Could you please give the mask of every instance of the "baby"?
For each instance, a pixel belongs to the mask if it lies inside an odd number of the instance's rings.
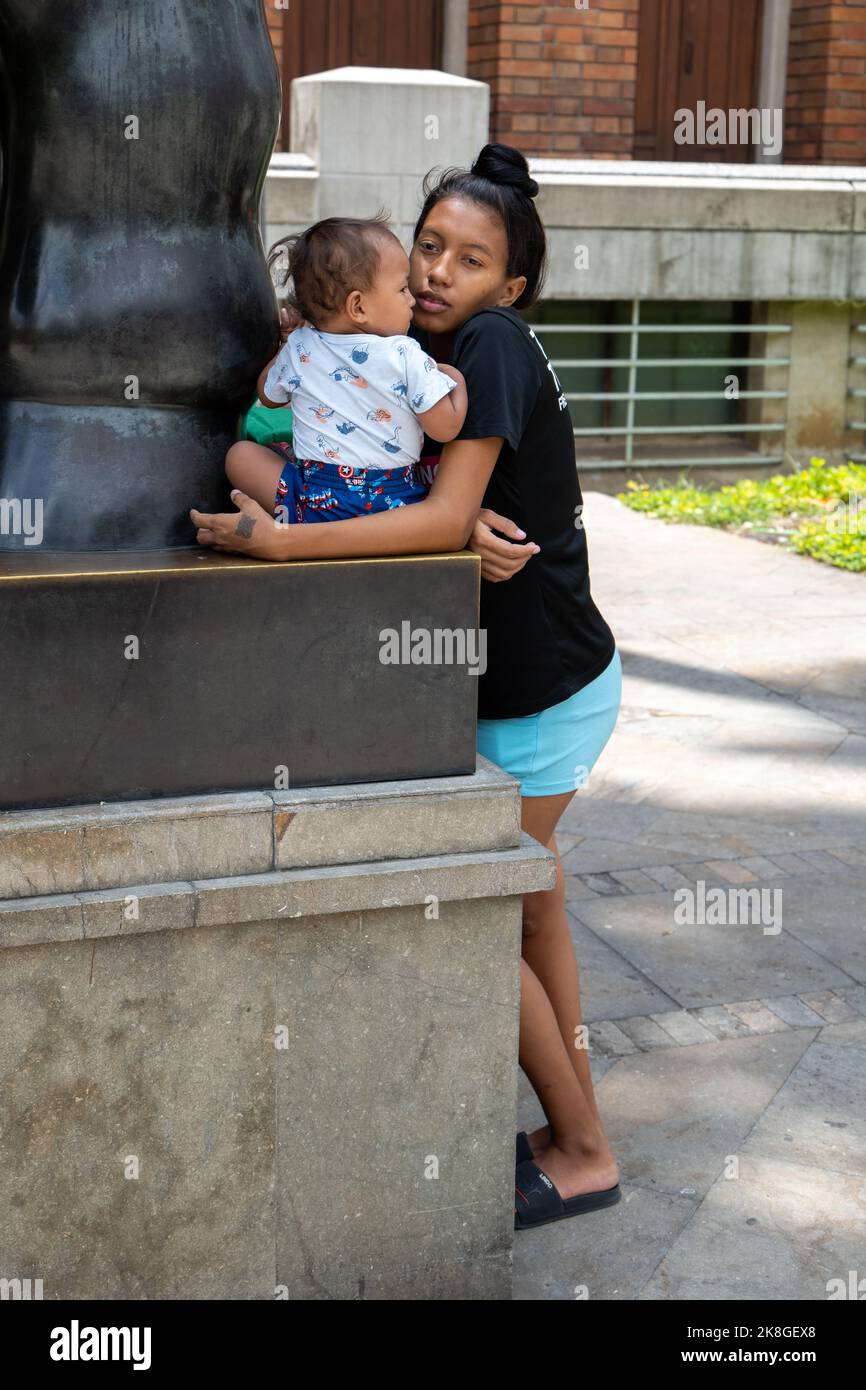
[[[287,444],[235,444],[226,465],[229,478],[249,494],[274,498],[269,483],[275,482],[274,518],[283,523],[330,521],[400,506],[423,499],[428,492],[417,471],[424,433],[443,444],[457,437],[466,416],[467,396],[463,374],[448,366],[439,367],[408,334],[414,301],[408,286],[409,259],[381,216],[366,220],[329,218],[276,246],[287,245],[293,294],[289,302],[306,322],[289,334],[284,346],[259,377],[258,398],[269,408],[292,404],[294,459]],[[277,479],[273,451],[286,459]]]

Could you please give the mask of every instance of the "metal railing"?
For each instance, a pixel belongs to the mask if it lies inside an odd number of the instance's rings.
[[[852,351],[849,361],[849,368],[857,369],[866,367],[866,356],[860,354],[861,347],[866,347],[866,342],[857,342],[857,335],[866,335],[866,324],[852,324]],[[857,386],[853,384],[854,371],[849,370],[849,382],[847,394],[852,401],[851,411],[860,406],[866,395],[866,386]],[[866,432],[866,418],[856,419],[846,421],[846,429]],[[849,454],[851,462],[866,463],[866,451],[856,451]],[[860,408],[861,415],[866,416],[866,410]]]
[[[646,401],[724,400],[724,391],[639,391],[639,373],[663,367],[678,368],[790,367],[790,356],[706,357],[642,357],[639,351],[641,334],[751,334],[780,335],[791,334],[791,324],[688,323],[648,324],[640,322],[640,300],[633,301],[630,324],[574,324],[544,323],[531,325],[542,339],[556,333],[628,335],[628,356],[593,358],[561,358],[549,353],[554,370],[578,368],[621,368],[629,370],[627,391],[563,392],[568,401],[589,402],[626,402],[625,425],[574,427],[575,438],[599,439],[622,438],[624,442],[623,458],[581,458],[581,466],[606,469],[654,466],[714,466],[758,461],[770,464],[784,463],[785,453],[750,454],[746,450],[737,456],[715,453],[692,457],[682,456],[635,459],[635,442],[640,436],[715,436],[784,433],[786,421],[642,425],[635,424],[637,404]],[[787,386],[783,389],[737,391],[736,400],[789,399]]]

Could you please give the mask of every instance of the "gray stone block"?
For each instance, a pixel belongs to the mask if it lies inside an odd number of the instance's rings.
[[[832,991],[827,991],[800,995],[802,1001],[811,1009],[820,1015],[823,1021],[829,1023],[841,1023],[850,1021],[858,1017],[858,1011],[840,995]]]
[[[273,979],[275,926],[199,932],[166,932],[1,952],[0,1026],[7,1041],[0,1060],[5,1116],[0,1183],[0,1269],[39,1271],[48,1299],[271,1299],[274,1288]]]
[[[285,868],[322,866],[518,847],[520,840],[520,807],[516,780],[481,757],[474,775],[359,784],[354,786],[261,793],[233,793],[0,813],[0,899],[27,898],[142,884],[243,876]]]
[[[617,1027],[641,1049],[646,1050],[656,1047],[671,1047],[674,1041],[670,1033],[666,1031],[651,1017],[635,1017],[631,1018],[617,1019]]]
[[[827,1301],[829,1279],[848,1280],[848,1270],[861,1270],[866,1229],[860,1192],[862,1178],[822,1170],[798,1162],[796,1151],[780,1162],[757,1153],[742,1153],[738,1178],[719,1176],[697,1213],[683,1230],[641,1291],[641,1299],[684,1301],[745,1300],[751,1302]]]
[[[5,899],[0,908],[0,975],[0,1086],[5,1098],[0,1157],[0,1270],[34,1270],[48,1299],[504,1299],[509,1297],[513,1210],[513,1154],[518,1065],[522,893],[553,887],[556,863],[550,852],[523,833],[516,847],[495,847],[515,834],[518,786],[493,768],[482,768],[476,788],[423,786],[416,799],[432,817],[432,833],[448,835],[448,800],[474,815],[476,838],[494,843],[473,852],[187,880],[108,886],[85,892]],[[223,853],[226,806],[210,817],[199,813],[202,855]],[[133,810],[102,817],[91,808],[83,818],[119,834],[140,821]],[[167,807],[144,817],[151,844],[183,815]],[[409,792],[391,787],[382,798],[382,841]],[[373,845],[378,792],[371,787],[360,797]],[[102,840],[103,871],[131,863]],[[236,814],[257,823],[273,814],[254,800]],[[328,799],[345,815],[352,802],[338,788]]]
[[[800,993],[812,989],[835,989],[850,984],[852,976],[826,959],[834,948],[824,933],[815,932],[815,949],[788,932],[790,918],[800,921],[791,902],[790,888],[786,888],[784,930],[776,935],[765,935],[760,925],[679,925],[674,922],[674,905],[667,895],[627,895],[575,904],[581,921],[613,946],[627,962],[683,1008],[690,1010],[731,999],[738,1001],[778,993]],[[863,934],[851,925],[848,939],[840,926],[839,954],[843,959],[846,938],[854,951],[864,951]]]
[[[613,1022],[608,1020],[601,1020],[591,1024],[589,1031],[590,1050],[603,1056],[615,1057],[626,1056],[638,1050],[634,1041]]]
[[[87,939],[161,931],[186,929],[195,926],[195,893],[190,883],[170,883],[166,884],[149,884],[137,889],[126,887],[99,893],[78,895],[82,908],[84,935]]]
[[[789,1030],[775,1035],[737,1038],[693,1047],[671,1046],[620,1058],[603,1082],[603,1113],[608,1137],[621,1168],[623,1182],[678,1196],[685,1192],[702,1197],[715,1182],[727,1156],[737,1152],[810,1043],[810,1033]]]
[[[786,876],[785,872],[771,859],[759,855],[743,859],[740,861],[745,868],[749,870],[759,879],[768,879],[781,878]]]
[[[332,799],[325,793],[274,793],[274,868],[282,869],[420,857],[488,849],[506,849],[518,846],[520,834],[519,804],[512,780],[481,773],[474,778],[440,780],[443,786],[417,789],[413,783],[376,784],[369,795]],[[462,788],[447,785],[463,781]]]
[[[404,1297],[401,1270],[443,1267],[449,1259],[487,1264],[501,1260],[510,1250],[513,1224],[513,1159],[521,904],[515,900],[504,914],[498,902],[447,903],[439,920],[418,922],[418,912],[406,908],[324,919],[281,929],[277,945],[275,1019],[287,1021],[288,1046],[276,1056],[276,1096],[280,1155],[288,1173],[304,1174],[302,1188],[290,1180],[278,1185],[277,1271],[293,1297],[355,1297],[359,1276],[385,1296]]]
[[[57,895],[50,897],[36,897],[21,901],[0,902],[0,947],[15,947],[80,939],[84,936],[83,911],[80,899],[71,895]]]
[[[694,1017],[715,1035],[719,1040],[738,1036],[748,1035],[750,1031],[745,1022],[733,1014],[725,1006],[716,1005],[697,1008],[691,1011]]]
[[[675,1044],[683,1046],[717,1041],[715,1035],[693,1015],[684,1011],[674,1011],[652,1015],[652,1019],[669,1037]]]
[[[797,996],[775,996],[759,1001],[780,1018],[790,1027],[819,1027],[826,1021]]]
[[[555,862],[551,853],[524,834],[520,849],[486,854],[438,856],[432,858],[276,872],[239,879],[195,882],[198,924],[203,925],[270,919],[283,920],[357,910],[425,904],[429,900],[447,901],[465,897],[507,896],[551,888],[555,881]]]
[[[760,1118],[744,1145],[744,1152],[777,1161],[805,1163],[815,1168],[850,1174],[861,1182],[866,1168],[866,1046],[863,1038],[848,1045],[836,1046],[821,1034],[810,1047]],[[804,1113],[812,1117],[808,1126],[801,1123]],[[788,1036],[808,1036],[802,1033]]]
[[[637,893],[655,892],[659,891],[660,885],[641,870],[611,870],[609,877],[621,884],[630,892]]]
[[[234,793],[66,807],[51,811],[30,810],[0,814],[0,897],[9,898],[86,891],[133,884],[167,882],[186,878],[261,872],[273,866],[272,829],[273,801],[267,793]]]
[[[762,1034],[784,1031],[787,1025],[779,1015],[763,1005],[759,999],[726,1004],[728,1011],[740,1019],[744,1023],[751,1033]]]

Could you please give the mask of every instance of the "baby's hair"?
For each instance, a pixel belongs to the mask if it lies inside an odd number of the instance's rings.
[[[481,205],[498,216],[505,230],[508,250],[507,276],[526,276],[526,286],[513,305],[518,310],[532,306],[538,298],[544,282],[547,260],[547,251],[545,231],[533,200],[539,192],[539,184],[531,177],[527,160],[518,149],[501,144],[488,144],[480,152],[470,170],[455,168],[430,171],[423,184],[424,203],[414,231],[416,240],[432,209],[445,198],[462,197]]]
[[[379,270],[382,252],[386,239],[398,240],[388,226],[389,214],[381,209],[374,217],[363,219],[332,217],[315,224],[302,233],[286,237],[273,244],[268,257],[268,270],[280,262],[286,271],[278,288],[291,284],[291,288],[284,301],[315,326],[324,318],[341,310],[352,290],[368,290],[372,288]]]

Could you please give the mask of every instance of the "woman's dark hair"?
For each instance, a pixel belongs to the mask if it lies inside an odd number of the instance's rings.
[[[315,326],[322,319],[342,309],[351,290],[371,290],[378,273],[383,247],[387,238],[397,239],[388,227],[389,215],[382,211],[369,219],[329,218],[315,224],[302,233],[286,237],[274,243],[270,250],[267,263],[269,272],[279,261],[286,272],[277,287],[292,286],[284,301]]]
[[[440,172],[434,170],[424,179],[423,190],[425,200],[413,234],[416,239],[433,208],[444,199],[457,196],[464,197],[490,209],[499,217],[505,230],[508,250],[507,276],[526,276],[526,287],[513,306],[518,309],[530,307],[536,302],[543,284],[547,262],[547,246],[544,228],[533,201],[540,188],[530,174],[526,159],[518,149],[502,144],[487,144],[480,152],[470,170],[450,168]]]

